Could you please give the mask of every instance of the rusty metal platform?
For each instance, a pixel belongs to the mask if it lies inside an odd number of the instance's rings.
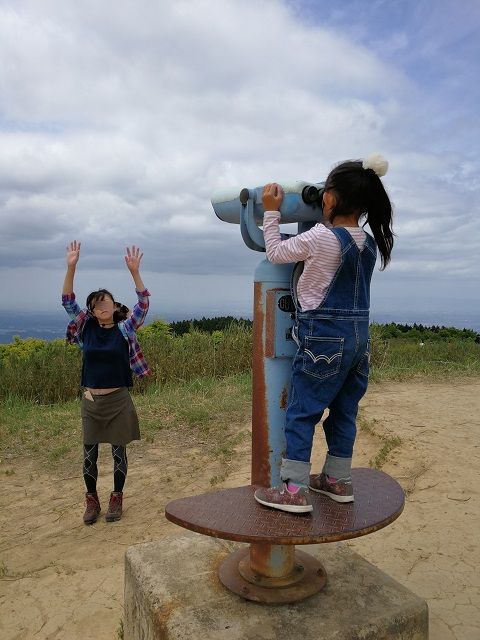
[[[340,504],[323,495],[312,492],[313,512],[306,514],[292,514],[262,506],[254,500],[253,494],[257,486],[251,485],[217,491],[175,500],[167,504],[165,512],[167,519],[187,529],[213,537],[248,543],[267,543],[277,545],[324,543],[354,538],[371,533],[386,526],[395,520],[403,510],[405,499],[403,489],[395,480],[382,471],[366,468],[351,469],[355,498],[353,503]]]

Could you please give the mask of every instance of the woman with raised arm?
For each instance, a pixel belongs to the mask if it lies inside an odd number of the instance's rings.
[[[83,475],[86,487],[86,508],[83,518],[84,524],[93,524],[99,516],[101,509],[97,491],[97,463],[99,443],[110,443],[112,447],[113,467],[113,487],[106,516],[107,522],[120,520],[122,513],[123,490],[128,468],[126,445],[133,440],[140,439],[138,417],[128,389],[133,385],[132,372],[141,377],[151,373],[137,341],[136,332],[143,323],[149,307],[149,293],[142,281],[139,269],[143,253],[135,246],[126,249],[125,263],[134,280],[138,301],[131,314],[127,307],[115,301],[113,295],[105,289],[94,291],[88,295],[85,308],[81,310],[76,301],[73,289],[76,266],[79,260],[81,243],[73,240],[67,248],[67,268],[62,295],[62,303],[71,320],[67,329],[67,341],[79,345],[83,354],[81,381],[83,392],[81,407],[84,452]]]

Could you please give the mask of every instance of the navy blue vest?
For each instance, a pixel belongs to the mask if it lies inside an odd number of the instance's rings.
[[[82,334],[83,346],[83,358],[81,384],[85,387],[98,388],[133,387],[132,373],[130,368],[128,344],[117,325],[111,328],[102,328],[95,318],[90,318],[86,323]]]

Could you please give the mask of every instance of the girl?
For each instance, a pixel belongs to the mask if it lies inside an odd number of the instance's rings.
[[[114,465],[114,488],[111,494],[106,517],[107,522],[120,520],[122,513],[123,489],[127,472],[127,463],[126,445],[133,440],[140,439],[138,419],[128,388],[133,386],[132,372],[141,377],[150,373],[138,343],[135,332],[143,323],[149,307],[149,293],[140,277],[139,266],[143,255],[137,247],[127,248],[125,261],[134,281],[138,300],[131,314],[126,306],[116,303],[111,293],[102,288],[89,294],[85,309],[81,310],[75,300],[73,285],[76,266],[79,259],[81,243],[74,240],[67,249],[67,270],[63,288],[62,303],[71,319],[67,332],[67,340],[80,346],[83,354],[81,383],[84,389],[81,408],[84,450],[83,474],[86,486],[86,508],[83,518],[84,524],[94,524],[101,510],[96,488],[97,472],[98,442],[111,442]]]
[[[275,184],[266,185],[263,192],[264,230],[267,257],[272,263],[304,262],[303,269],[296,288],[297,310],[294,335],[299,348],[293,361],[291,390],[286,415],[286,457],[282,459],[281,472],[282,486],[256,490],[255,499],[266,506],[295,513],[310,512],[313,508],[308,489],[321,493],[338,502],[352,502],[354,498],[351,476],[351,461],[356,432],[358,405],[367,388],[369,367],[369,308],[370,284],[378,247],[383,270],[389,262],[393,244],[391,203],[380,179],[387,172],[388,164],[381,156],[375,155],[363,161],[346,161],[334,168],[326,180],[322,202],[323,215],[327,225],[319,224],[307,232],[282,241],[279,229],[279,208],[283,199],[282,188]],[[310,459],[315,426],[328,406],[329,414],[323,425],[328,450],[322,473],[310,477]],[[363,215],[374,236],[366,233],[358,224]]]

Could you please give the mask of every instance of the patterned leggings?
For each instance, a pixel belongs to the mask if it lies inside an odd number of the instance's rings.
[[[97,463],[98,455],[98,444],[84,444],[83,476],[88,494],[96,492],[97,479],[98,475]],[[128,467],[127,455],[125,446],[112,444],[112,455],[114,464],[113,468],[114,476],[114,492],[122,492],[125,483]]]

